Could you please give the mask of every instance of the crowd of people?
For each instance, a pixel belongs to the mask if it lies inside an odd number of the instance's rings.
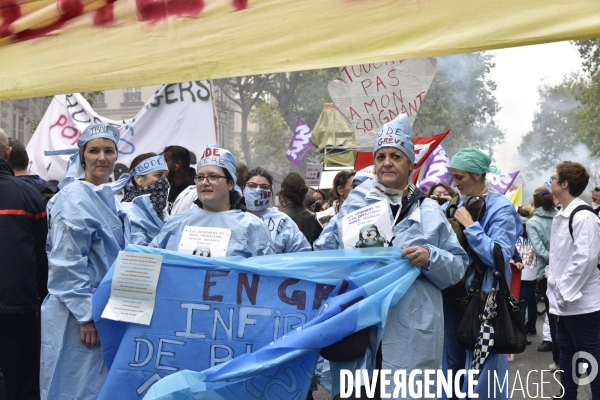
[[[424,193],[412,183],[415,155],[409,119],[403,114],[382,127],[372,148],[373,166],[360,171],[344,170],[336,175],[330,192],[309,188],[301,175],[292,172],[283,178],[279,191],[275,192],[273,175],[261,166],[250,169],[237,161],[229,150],[209,144],[192,170],[189,150],[174,145],[135,157],[128,173],[111,182],[118,155],[119,130],[107,124],[90,125],[82,134],[61,183],[48,182],[28,172],[28,157],[24,146],[0,131],[0,244],[4,253],[0,265],[0,366],[5,378],[7,399],[96,399],[108,374],[92,315],[92,295],[119,254],[129,243],[177,251],[186,226],[232,230],[225,255],[246,257],[345,248],[343,222],[348,214],[382,201],[387,204],[393,237],[386,243],[399,249],[400,256],[419,269],[419,276],[397,305],[391,308],[385,327],[369,327],[364,353],[351,360],[331,363],[332,397],[339,397],[341,369],[366,369],[372,379],[375,369],[402,370],[480,370],[475,394],[488,399],[489,371],[501,377],[508,372],[508,355],[491,352],[480,366],[475,349],[461,347],[456,334],[461,316],[460,300],[478,280],[484,293],[492,291],[495,269],[501,268],[510,283],[512,261],[522,272],[520,298],[527,305],[521,310],[528,332],[535,333],[537,314],[536,290],[545,295],[551,336],[540,345],[554,349],[554,367],[564,370],[561,376],[564,399],[576,399],[577,385],[571,374],[573,354],[584,351],[600,360],[600,296],[596,294],[600,279],[600,187],[591,192],[597,207],[587,209],[580,197],[591,179],[584,165],[566,160],[558,165],[547,186],[534,190],[533,207],[517,210],[505,196],[492,190],[487,183],[487,174],[499,172],[487,154],[473,146],[460,151],[449,161],[453,187],[440,181]],[[600,379],[591,382],[594,398],[600,398]],[[504,261],[499,267],[494,258],[494,249],[500,248]],[[436,386],[421,376],[413,384]],[[507,399],[509,389],[505,386],[495,397]],[[353,396],[365,398],[364,386]]]

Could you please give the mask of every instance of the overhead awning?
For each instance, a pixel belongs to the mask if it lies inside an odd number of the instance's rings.
[[[2,63],[0,78],[0,100],[23,98],[66,93],[151,85],[174,82],[309,69],[443,55],[590,37],[600,36],[600,1],[596,0],[300,0],[99,0],[5,0],[0,15],[0,56]]]

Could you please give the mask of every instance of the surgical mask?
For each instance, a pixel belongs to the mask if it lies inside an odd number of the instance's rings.
[[[271,190],[257,188],[255,189],[248,187],[244,187],[244,195],[247,209],[256,212],[265,210],[268,206],[270,200],[272,196]]]

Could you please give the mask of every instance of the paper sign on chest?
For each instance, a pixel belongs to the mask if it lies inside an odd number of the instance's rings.
[[[388,202],[383,200],[350,213],[343,217],[342,222],[342,227],[344,248],[357,248],[388,247],[392,238],[392,228],[390,219]]]
[[[203,257],[225,257],[227,252],[231,235],[231,229],[219,228],[209,228],[190,226],[185,226],[179,245],[178,251],[183,253],[195,255]]]

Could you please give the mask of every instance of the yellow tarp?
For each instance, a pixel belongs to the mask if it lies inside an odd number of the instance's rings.
[[[118,0],[106,6],[108,0],[3,0],[0,9],[0,100],[76,92],[160,84],[164,83],[274,72],[301,70],[442,55],[571,39],[600,36],[600,0],[172,0]],[[16,42],[21,39],[44,34],[39,38]]]

